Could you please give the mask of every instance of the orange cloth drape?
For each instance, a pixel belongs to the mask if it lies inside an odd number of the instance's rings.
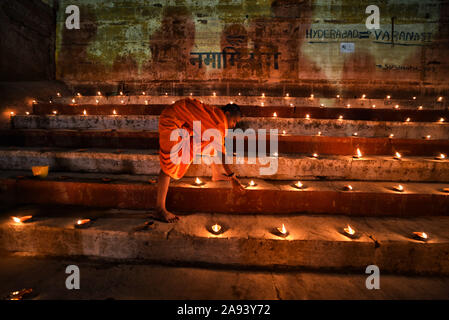
[[[193,150],[193,137],[194,121],[201,121],[201,132],[194,132],[202,137],[205,130],[210,129],[215,129],[220,132],[222,139],[220,143],[222,147],[222,152],[224,152],[224,140],[228,127],[226,116],[221,109],[208,105],[202,103],[195,99],[182,99],[165,108],[161,114],[159,120],[160,167],[168,175],[175,179],[179,179],[183,177],[191,164],[195,155],[204,151],[204,148],[211,142],[207,141],[201,142],[201,150]],[[188,160],[177,164],[172,162],[170,155],[171,152],[177,152],[180,157],[182,144],[179,143],[183,140],[180,136],[177,141],[170,141],[171,133],[177,129],[185,129],[189,134],[189,149]]]

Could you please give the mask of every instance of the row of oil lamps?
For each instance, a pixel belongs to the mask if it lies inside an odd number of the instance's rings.
[[[304,190],[308,188],[302,183],[303,182],[298,181],[291,185],[297,189]],[[204,186],[206,183],[203,181],[198,177],[197,176],[193,183],[193,186]],[[400,184],[399,185],[393,186],[392,189],[397,192],[404,192],[405,188]],[[256,182],[254,180],[250,180],[246,186],[246,188],[250,189],[257,186]],[[352,191],[354,190],[353,186],[348,184],[348,185],[343,186],[343,191]],[[443,192],[448,193],[449,193],[449,188],[442,188]]]
[[[438,102],[442,102],[444,97],[440,96],[437,99]],[[390,100],[391,99],[391,95],[387,95],[384,99]],[[148,94],[144,91],[142,91],[140,95],[145,96]],[[314,99],[316,95],[312,94],[309,97],[309,99]],[[361,95],[361,99],[365,99],[367,98],[366,94]],[[121,96],[126,96],[123,91],[120,91],[119,94]],[[97,96],[102,96],[102,95],[101,91],[97,91]],[[82,96],[81,92],[76,94],[77,98]],[[337,100],[342,98],[342,96],[340,95],[336,95]],[[260,97],[265,98],[266,97],[265,93],[262,93]],[[212,92],[212,96],[216,97],[217,93],[216,92]],[[290,97],[290,93],[286,93],[285,96],[286,98]],[[57,96],[58,97],[62,97],[61,93],[59,92],[58,91]],[[414,95],[411,99],[415,100],[418,98]],[[168,96],[168,92],[164,92],[166,93],[162,96]],[[188,95],[193,96],[192,92]],[[239,91],[238,95],[241,96],[241,94]]]
[[[356,231],[350,224],[343,228],[343,234],[349,238],[353,239],[357,239],[358,235]],[[223,227],[217,223],[205,228],[212,234],[215,235],[219,235],[225,232]],[[284,238],[288,237],[289,232],[283,223],[282,226],[275,228],[273,234],[279,237]],[[91,223],[91,219],[78,219],[74,225],[75,228],[85,228],[89,227]],[[29,215],[30,216],[16,217],[11,217],[15,223],[23,224],[32,221],[33,216]],[[415,239],[426,242],[429,238],[428,234],[424,232],[413,232],[412,234]]]

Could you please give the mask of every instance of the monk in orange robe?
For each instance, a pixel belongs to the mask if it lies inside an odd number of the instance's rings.
[[[240,108],[235,104],[229,104],[221,108],[211,106],[203,103],[195,99],[182,99],[164,109],[159,118],[159,130],[160,162],[161,170],[159,174],[156,207],[156,211],[157,217],[166,222],[176,222],[180,218],[167,211],[165,203],[171,177],[176,180],[183,178],[195,156],[211,149],[209,144],[214,144],[215,155],[221,159],[220,164],[225,174],[225,179],[231,180],[234,190],[243,191],[244,188],[225,161],[225,153],[224,140],[228,129],[233,129],[241,117]],[[219,133],[219,135],[214,136],[208,141],[203,141],[202,137],[205,131]],[[198,143],[194,144],[194,136],[199,137]],[[215,141],[214,137],[221,137],[220,141]]]

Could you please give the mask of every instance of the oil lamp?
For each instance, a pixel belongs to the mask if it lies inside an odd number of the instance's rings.
[[[11,117],[15,115],[15,113],[11,111],[10,114]]]
[[[91,220],[89,219],[81,219],[77,220],[77,221],[74,226],[76,228],[85,228],[89,226],[91,222]]]
[[[439,121],[441,123],[442,123],[446,120],[444,118],[440,118]]]
[[[423,106],[419,106],[418,109],[419,110],[423,110]]]
[[[362,99],[365,99],[366,97],[366,95],[364,93],[362,96]]]
[[[319,155],[317,153],[313,153],[311,157],[317,159],[318,159]]]
[[[32,104],[36,104],[38,102],[36,100],[32,100]],[[73,98],[73,100],[74,100],[74,99]]]
[[[311,94],[310,97],[310,99],[314,99],[314,94]]]
[[[31,114],[27,111],[26,114],[27,115]]]
[[[305,189],[305,188],[304,184],[299,181],[298,181],[292,185],[294,186],[294,187],[298,189]]]
[[[446,159],[446,155],[441,153],[441,154],[434,159],[438,160],[445,160]]]
[[[123,92],[121,91],[119,92],[120,96],[123,96]]]
[[[213,96],[215,97],[216,96],[216,92],[213,92]]]
[[[258,185],[252,180],[248,183],[247,187],[254,187]]]
[[[320,136],[322,136],[320,135],[322,134],[320,130],[317,135]]]
[[[238,95],[241,96],[241,93],[239,91]]]
[[[59,92],[57,92],[57,97],[61,97],[61,93]]]
[[[145,96],[146,94],[145,90],[144,92],[143,90],[142,95]]]
[[[99,100],[98,99],[95,100],[96,102],[97,105],[99,102]]]
[[[264,105],[263,101],[261,104],[262,108]]]
[[[423,232],[413,232],[413,238],[417,240],[419,240],[425,242],[429,240],[429,237],[427,233]]]
[[[124,104],[124,100],[121,100],[121,104]]]
[[[217,224],[215,224],[211,226],[210,227],[209,232],[210,232],[215,235],[218,235],[222,233],[223,231],[223,230],[222,226],[216,223]]]
[[[429,140],[431,137],[431,135],[428,135],[424,137],[424,139]]]
[[[440,96],[437,101],[440,102],[444,101],[443,100],[443,97],[441,96]]]
[[[395,109],[399,109],[399,105],[395,105],[394,109],[395,107]]]
[[[58,112],[55,110],[53,112],[54,115],[57,115]]]
[[[117,115],[117,113],[115,109],[113,111],[113,115]]]
[[[344,234],[346,236],[350,238],[355,238],[356,234],[355,228],[354,230],[348,223],[347,227],[343,228]]]
[[[81,97],[81,93],[77,93],[77,96],[80,97]]]
[[[262,93],[262,98],[265,98],[265,93]]]
[[[411,99],[416,100],[416,96],[412,96],[414,97]]]
[[[30,214],[29,216],[17,217],[12,217],[12,220],[17,223],[23,223],[30,222],[33,217]]]
[[[168,94],[169,93],[165,92],[165,96],[168,96]]]
[[[101,96],[102,95],[100,91],[98,91],[97,94],[99,96]]]
[[[350,108],[351,106],[352,105],[348,104],[347,103],[346,108]]]
[[[401,185],[396,185],[398,186],[394,186],[393,189],[394,190],[398,192],[402,192],[404,191],[404,187]]]
[[[340,99],[340,95],[335,96],[338,98],[336,99]]]
[[[199,186],[206,184],[198,177],[197,176],[194,182],[194,185]]]
[[[324,104],[320,104],[321,109],[322,108],[325,108],[325,105]]]
[[[85,109],[83,112],[84,117],[85,116],[87,115],[87,111]]]
[[[390,134],[389,137],[390,139],[394,137],[394,134]]]
[[[396,152],[393,158],[396,160],[401,160],[401,156],[402,157],[400,153],[398,152]]]
[[[388,94],[386,98],[389,99],[392,97],[389,95]]]
[[[341,114],[338,119],[341,120],[343,120],[343,116]]]
[[[277,117],[277,113],[275,111],[273,114],[273,117]]]
[[[294,106],[291,102],[290,105],[290,107],[293,107]]]
[[[286,93],[286,97],[289,97],[289,93]]]
[[[352,191],[353,189],[354,188],[350,185],[345,185],[343,188],[344,191]]]
[[[76,102],[76,101],[73,97],[72,102],[74,105]]]
[[[145,100],[145,105],[148,105],[148,100]],[[173,101],[173,103],[174,103],[174,102]]]
[[[357,154],[353,155],[353,158],[357,159],[361,159],[362,158],[362,154],[359,148],[357,148],[356,153]]]
[[[286,131],[284,129],[282,132],[283,135],[286,135]]]
[[[373,103],[372,108],[376,108],[376,104],[375,106]]]
[[[305,119],[310,120],[310,115],[308,114],[306,114]]]
[[[354,131],[353,136],[358,136],[358,134],[359,133],[355,132]]]
[[[288,232],[284,224],[282,224],[282,227],[278,227],[276,228],[277,234],[280,237],[287,237],[289,233]]]
[[[409,117],[405,119],[405,122],[410,122],[411,120]]]

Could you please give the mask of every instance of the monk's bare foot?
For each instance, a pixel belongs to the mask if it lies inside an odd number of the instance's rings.
[[[179,221],[179,217],[171,213],[165,209],[156,209],[155,214],[155,216],[156,218],[168,223],[173,223]]]

